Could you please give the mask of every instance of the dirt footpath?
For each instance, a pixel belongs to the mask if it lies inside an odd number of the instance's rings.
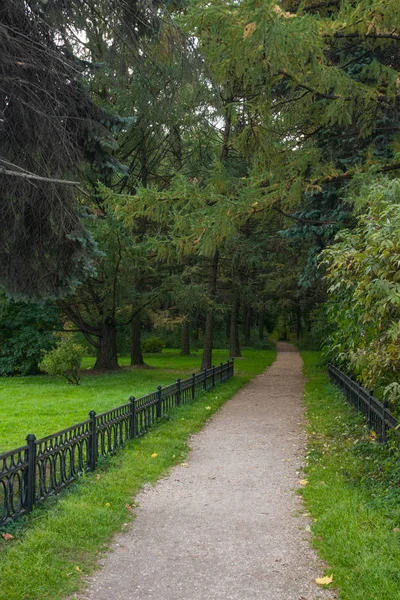
[[[137,518],[124,533],[117,536],[111,552],[102,560],[102,569],[89,579],[87,592],[77,597],[87,600],[310,600],[334,598],[333,594],[323,590],[314,583],[315,578],[322,575],[323,567],[310,546],[309,520],[304,515],[301,499],[293,492],[298,486],[305,445],[302,399],[304,382],[300,357],[289,344],[279,343],[277,361],[230,400],[190,442],[193,449],[185,464],[173,468],[172,473],[153,487],[147,486],[138,497]]]

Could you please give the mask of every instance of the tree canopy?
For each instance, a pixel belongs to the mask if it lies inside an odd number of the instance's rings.
[[[66,318],[97,350],[97,368],[117,368],[118,345],[125,335],[132,338],[132,364],[144,362],[139,348],[143,326],[149,330],[162,320],[182,329],[182,352],[201,339],[203,347],[203,367],[211,367],[213,339],[224,330],[232,355],[240,355],[240,341],[247,344],[256,325],[261,339],[266,325],[275,327],[279,335],[313,336],[313,328],[328,341],[328,353],[345,364],[347,358],[363,378],[361,365],[367,346],[378,356],[390,356],[388,365],[379,359],[367,373],[370,386],[396,379],[398,328],[390,326],[396,293],[392,272],[398,256],[395,245],[386,255],[381,248],[395,225],[396,187],[399,170],[400,18],[396,0],[254,1],[124,2],[105,0],[27,2],[3,2],[0,69],[2,113],[0,163],[4,207],[0,243],[0,284],[13,296],[56,298]],[[366,298],[382,304],[382,323],[371,326]],[[348,325],[352,343],[337,345]],[[323,308],[330,308],[323,330]],[[379,327],[389,328],[383,339]]]

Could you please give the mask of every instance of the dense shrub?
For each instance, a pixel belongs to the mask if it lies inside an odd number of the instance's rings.
[[[44,353],[54,347],[56,343],[56,339],[53,334],[53,330],[61,327],[60,313],[57,307],[48,303],[38,304],[19,301],[7,300],[4,296],[0,296],[0,376],[27,375],[39,373],[39,363]]]
[[[160,338],[156,337],[151,337],[144,340],[143,339],[142,346],[142,351],[148,353],[160,353],[165,346],[165,345],[164,341]]]
[[[81,361],[85,351],[82,345],[77,344],[69,337],[63,337],[56,347],[45,354],[40,366],[45,373],[55,376],[64,377],[72,384],[79,385],[80,375],[80,369]]]
[[[352,199],[359,210],[357,226],[353,229],[341,232],[336,239],[336,244],[323,252],[323,258],[327,271],[329,299],[327,313],[333,331],[326,341],[325,350],[328,358],[336,361],[342,369],[351,371],[365,386],[376,391],[389,386],[393,393],[393,383],[400,383],[400,270],[400,181],[382,178],[373,184],[362,187],[360,193]]]

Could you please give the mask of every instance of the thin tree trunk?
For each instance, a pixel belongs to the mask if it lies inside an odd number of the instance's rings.
[[[94,367],[95,370],[117,370],[119,369],[117,353],[117,349],[116,328],[114,323],[108,318],[104,323],[101,330],[101,334],[99,338],[99,347],[96,360]]]
[[[181,328],[181,355],[190,355],[190,322],[188,317],[184,317],[182,321]]]
[[[284,318],[283,335],[282,340],[285,341],[287,341],[288,337],[287,332],[287,322],[286,317]]]
[[[249,345],[251,340],[251,309],[248,304],[245,304],[244,309],[243,329],[244,337],[244,341],[245,345]]]
[[[296,338],[299,339],[302,333],[301,316],[301,309],[300,305],[297,305],[296,310]]]
[[[225,320],[225,327],[226,339],[229,340],[230,338],[230,330],[231,318],[231,314],[230,312],[226,315]]]
[[[198,341],[199,339],[199,332],[201,325],[201,318],[200,314],[197,314],[195,321],[195,323],[193,329],[193,339],[194,341]]]
[[[207,310],[206,317],[203,352],[201,369],[211,368],[212,364],[213,333],[214,323],[214,302],[216,297],[217,285],[218,262],[219,258],[218,250],[216,250],[212,260],[210,272],[209,293],[209,299],[211,304]]]
[[[264,338],[264,331],[265,313],[263,309],[259,314],[258,319],[258,338],[261,340],[265,339]]]
[[[238,323],[239,311],[240,303],[238,298],[236,298],[233,303],[231,314],[230,329],[230,357],[241,357],[241,353],[239,341],[239,330]]]
[[[131,343],[130,362],[131,366],[141,366],[145,364],[142,352],[141,345],[141,339],[142,321],[141,312],[138,312],[133,318],[131,324]]]

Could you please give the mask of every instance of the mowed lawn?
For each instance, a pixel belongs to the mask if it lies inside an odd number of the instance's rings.
[[[201,352],[182,357],[177,350],[166,349],[161,355],[145,355],[146,364],[153,368],[147,369],[129,369],[129,358],[122,358],[119,364],[123,367],[120,372],[97,375],[93,374],[83,374],[80,386],[74,386],[63,380],[43,375],[27,377],[7,378],[0,378],[0,454],[23,445],[27,434],[32,432],[38,438],[58,431],[86,419],[89,411],[102,412],[126,403],[131,395],[139,397],[156,389],[157,385],[166,385],[173,382],[177,377],[184,378],[189,377],[193,371],[199,372],[201,361]],[[262,350],[245,350],[242,358],[236,360],[235,374],[250,376],[256,374],[264,364],[269,365],[275,352]],[[213,359],[215,366],[228,359],[228,350],[214,350]],[[85,358],[82,365],[83,371],[93,366],[94,358]]]

